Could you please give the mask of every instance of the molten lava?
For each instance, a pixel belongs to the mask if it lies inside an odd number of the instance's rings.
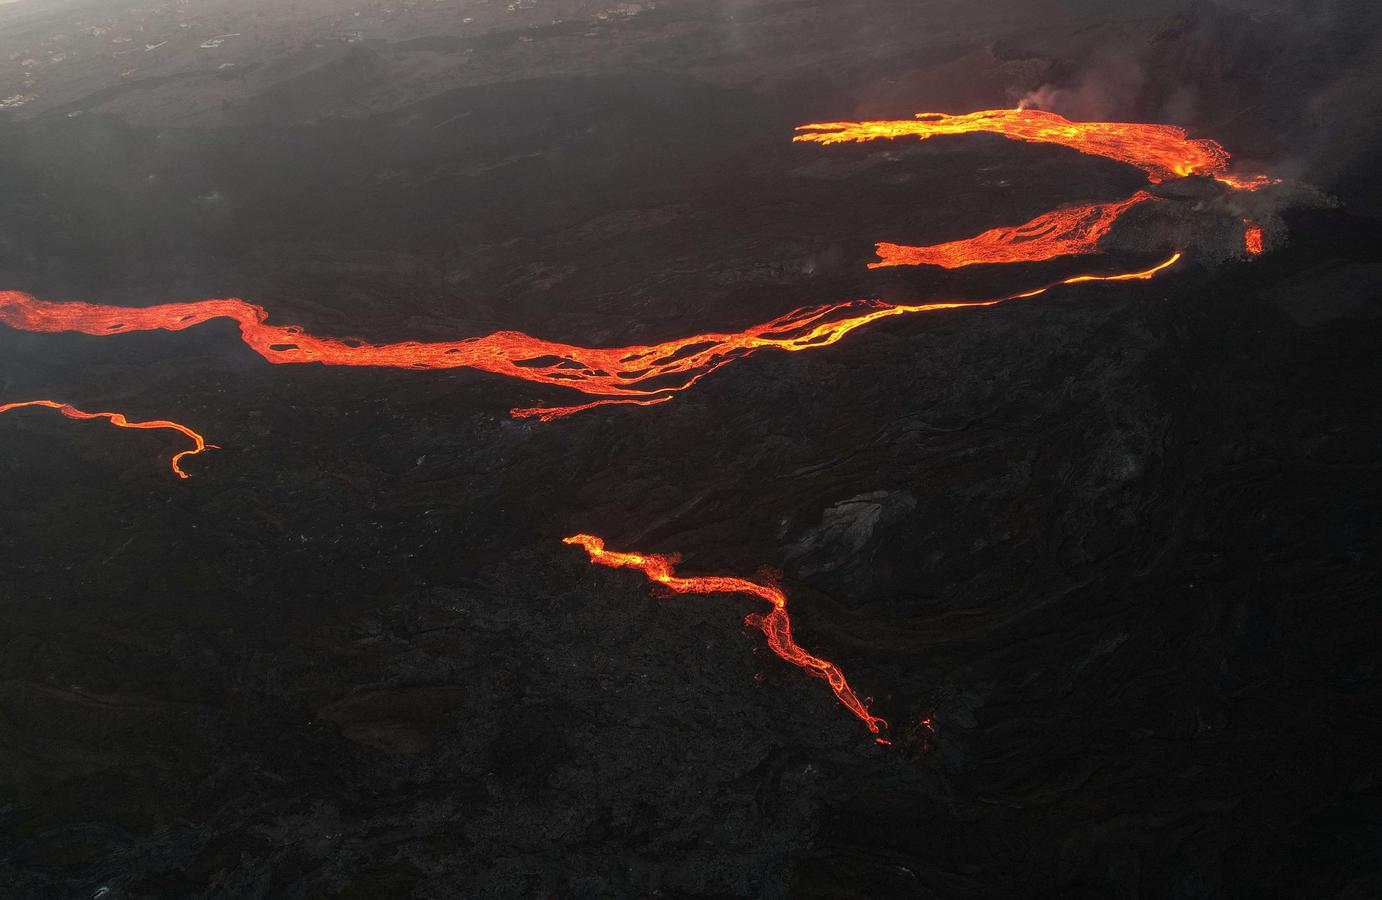
[[[910,136],[924,140],[936,136],[988,132],[1027,142],[1058,144],[1086,154],[1114,159],[1143,169],[1153,183],[1194,175],[1210,176],[1235,189],[1254,190],[1273,182],[1264,175],[1236,176],[1228,174],[1229,154],[1216,141],[1190,139],[1182,128],[1168,125],[1132,123],[1072,122],[1057,114],[1035,109],[985,110],[956,116],[939,113],[918,113],[912,120],[818,123],[799,126],[796,141],[826,145]]]
[[[20,330],[107,335],[150,330],[179,331],[219,317],[237,321],[244,343],[270,362],[425,369],[473,368],[531,382],[570,388],[595,399],[569,406],[512,409],[511,415],[546,421],[596,407],[619,404],[647,406],[665,402],[722,366],[764,348],[796,352],[831,345],[855,329],[883,318],[936,310],[987,306],[1043,294],[1050,286],[993,299],[903,305],[864,300],[801,308],[737,333],[704,333],[651,345],[608,348],[577,347],[507,331],[449,342],[372,344],[363,340],[313,336],[297,326],[268,324],[265,309],[234,297],[136,308],[42,301],[24,293],[0,291],[0,322]],[[1021,141],[1051,143],[1136,165],[1154,182],[1190,175],[1207,175],[1236,188],[1252,190],[1269,182],[1264,176],[1240,177],[1228,175],[1229,154],[1215,141],[1189,139],[1183,129],[1168,125],[1094,122],[1075,123],[1053,113],[1032,109],[982,111],[958,116],[923,112],[911,120],[800,125],[795,140],[824,144],[912,136],[920,138],[990,131]],[[1055,210],[1020,226],[994,229],[969,239],[925,247],[878,243],[879,261],[870,267],[925,264],[954,268],[981,263],[1031,262],[1093,251],[1123,213],[1156,197],[1142,190],[1125,201]],[[1178,260],[1180,253],[1152,269],[1115,276],[1081,276],[1057,282],[1060,286],[1091,281],[1148,278]],[[1246,239],[1249,250],[1260,245],[1260,229],[1252,225]]]
[[[1246,229],[1244,235],[1245,250],[1252,256],[1260,255],[1263,251],[1263,233],[1261,227],[1248,218],[1243,220]]]
[[[602,538],[584,534],[564,538],[564,543],[578,545],[585,549],[593,563],[614,568],[632,568],[640,571],[650,580],[677,594],[743,593],[755,596],[769,604],[771,608],[766,615],[755,613],[746,617],[745,623],[762,631],[774,653],[784,660],[802,668],[812,676],[825,679],[840,702],[864,723],[873,734],[879,735],[888,724],[882,719],[871,715],[865,705],[849,686],[842,671],[834,664],[811,655],[794,642],[787,610],[787,597],[779,587],[739,578],[718,576],[677,577],[674,566],[679,560],[675,556],[608,551]],[[889,743],[879,736],[878,742]]]
[[[1139,191],[1125,200],[1111,203],[1077,206],[1046,213],[1020,226],[996,228],[968,239],[921,247],[881,242],[876,245],[880,261],[868,264],[870,268],[910,265],[930,265],[953,269],[979,264],[1016,263],[1043,261],[1065,256],[1092,253],[1122,215],[1137,204],[1159,199],[1144,191]]]
[[[737,332],[709,332],[649,345],[602,348],[580,347],[507,331],[453,341],[374,344],[359,339],[318,337],[297,326],[268,324],[266,309],[232,297],[131,308],[75,302],[48,302],[16,291],[0,291],[0,323],[29,332],[72,332],[102,336],[153,330],[180,331],[218,318],[236,321],[244,344],[269,362],[434,370],[471,368],[529,382],[572,389],[593,399],[578,405],[510,410],[513,416],[549,420],[598,407],[619,404],[647,406],[664,403],[723,366],[764,349],[798,352],[830,346],[855,330],[883,319],[932,311],[988,307],[1044,294],[1055,287],[1101,281],[1147,280],[1178,262],[1180,251],[1154,266],[1122,274],[1073,276],[1036,288],[991,299],[903,304],[858,300],[801,308]],[[827,145],[852,141],[992,132],[1020,141],[1056,144],[1142,168],[1153,183],[1191,175],[1209,176],[1235,189],[1254,190],[1270,182],[1265,176],[1240,177],[1228,174],[1229,156],[1215,141],[1189,139],[1183,129],[1167,125],[1071,122],[1053,113],[1036,110],[991,110],[956,116],[923,112],[913,120],[804,125],[794,140]],[[1057,209],[1020,226],[993,229],[969,239],[923,247],[878,243],[879,261],[869,267],[927,264],[951,269],[981,263],[1021,263],[1092,252],[1121,216],[1136,205],[1158,199],[1141,190],[1125,201]],[[762,631],[775,655],[828,682],[837,699],[885,745],[885,720],[871,715],[836,665],[804,651],[793,639],[785,592],[773,584],[722,576],[678,577],[675,556],[610,552],[600,538],[583,534],[564,539],[583,548],[595,565],[639,570],[650,580],[676,594],[743,593],[767,602],[769,611],[747,615],[745,622]],[[24,407],[48,407],[72,419],[105,418],[118,427],[175,430],[195,445],[171,458],[173,472],[186,479],[180,460],[211,447],[193,430],[171,421],[130,422],[120,413],[87,413],[54,401],[39,400],[0,405],[0,413]],[[1262,229],[1248,221],[1245,243],[1249,253],[1262,252]],[[933,732],[930,718],[921,725]]]
[[[611,403],[649,404],[664,402],[722,366],[765,348],[795,352],[829,346],[858,328],[886,318],[930,311],[991,306],[1044,294],[1053,287],[1089,282],[1149,279],[1179,260],[1180,252],[1151,268],[1123,274],[1075,276],[1032,290],[993,299],[902,305],[866,300],[800,308],[765,323],[732,333],[703,333],[658,344],[611,348],[588,348],[542,340],[511,330],[452,342],[371,344],[362,340],[316,337],[295,326],[268,325],[266,310],[239,299],[217,299],[135,308],[96,305],[80,302],[47,302],[19,292],[0,292],[0,323],[30,332],[76,332],[101,336],[151,330],[179,331],[221,317],[237,321],[245,344],[273,364],[314,362],[339,366],[377,366],[420,370],[472,368],[527,381],[570,388],[601,399],[578,406],[511,410],[513,416],[546,420]]]
[[[31,400],[0,405],[0,414],[16,409],[30,407],[44,407],[54,409],[66,417],[77,420],[87,420],[104,418],[117,427],[136,429],[166,429],[178,432],[190,439],[193,443],[193,449],[181,451],[172,457],[171,468],[178,477],[185,479],[189,476],[180,466],[181,459],[198,454],[215,445],[207,445],[200,434],[178,423],[164,420],[158,420],[143,422],[130,422],[123,414],[110,412],[85,412],[69,405],[49,400]]]

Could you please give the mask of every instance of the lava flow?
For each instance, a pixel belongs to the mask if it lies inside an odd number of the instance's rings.
[[[393,367],[419,370],[472,368],[532,382],[569,388],[601,398],[575,407],[512,409],[512,415],[546,420],[614,402],[647,405],[664,402],[726,364],[765,348],[794,352],[830,346],[854,330],[884,318],[940,310],[995,306],[1012,300],[1036,297],[1055,287],[1095,281],[1147,280],[1179,260],[1178,253],[1147,270],[1111,275],[1076,275],[1036,289],[992,299],[902,305],[873,300],[851,301],[799,309],[736,333],[704,333],[656,344],[609,348],[588,348],[548,341],[510,330],[452,342],[371,344],[362,340],[316,337],[297,326],[268,325],[266,310],[239,299],[215,299],[136,308],[41,300],[20,292],[0,292],[0,322],[20,330],[49,333],[68,332],[102,335],[154,330],[178,331],[221,317],[237,321],[245,344],[273,364],[318,362],[325,365]]]
[[[613,568],[630,568],[639,570],[650,580],[677,594],[741,593],[755,596],[772,606],[767,615],[755,613],[746,616],[745,623],[761,630],[775,654],[784,660],[802,668],[812,676],[825,679],[840,702],[862,721],[875,736],[888,726],[886,721],[872,715],[848,684],[842,671],[834,664],[811,655],[794,642],[787,610],[787,597],[778,587],[741,578],[717,576],[677,577],[674,566],[680,560],[674,556],[654,554],[624,553],[607,550],[601,538],[585,534],[564,538],[564,543],[582,546],[589,555],[592,563]],[[889,743],[879,736],[879,743]]]
[[[923,140],[938,136],[984,132],[997,133],[1018,141],[1058,144],[1084,153],[1121,161],[1142,169],[1153,183],[1194,175],[1208,176],[1236,189],[1255,190],[1273,182],[1264,175],[1236,176],[1228,174],[1229,154],[1214,140],[1190,139],[1181,127],[1157,124],[1094,122],[1072,122],[1055,113],[1034,109],[986,110],[955,116],[939,113],[918,113],[910,120],[817,123],[800,126],[795,141],[826,145],[913,136]]]
[[[180,466],[181,459],[198,454],[215,445],[208,445],[201,435],[189,428],[178,423],[164,420],[156,420],[144,422],[131,422],[122,413],[106,412],[85,412],[70,405],[50,400],[31,400],[0,405],[0,414],[16,409],[30,407],[42,407],[54,409],[66,417],[77,420],[107,419],[112,425],[123,428],[140,429],[166,429],[176,431],[190,439],[194,445],[193,449],[181,451],[172,457],[171,468],[178,477],[185,479],[189,477]]]
[[[1244,219],[1245,230],[1244,239],[1245,249],[1249,254],[1255,256],[1263,253],[1263,233],[1261,227],[1250,219]]]
[[[1145,191],[1139,191],[1132,196],[1119,202],[1077,206],[1046,213],[1020,226],[996,228],[968,239],[921,247],[882,242],[877,244],[878,262],[870,263],[869,268],[909,265],[930,265],[953,269],[979,264],[1018,263],[1044,261],[1064,256],[1092,253],[1122,215],[1137,204],[1160,199]]]

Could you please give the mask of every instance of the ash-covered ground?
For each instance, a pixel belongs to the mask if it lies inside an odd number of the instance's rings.
[[[0,402],[41,398],[189,424],[221,447],[168,472],[176,439],[24,410],[0,416],[0,887],[5,898],[263,897],[1368,898],[1381,895],[1382,511],[1382,198],[1375,175],[1382,152],[1382,13],[1365,3],[868,2],[524,1],[128,3],[19,0],[0,10],[0,290],[129,306],[237,295],[317,334],[440,341],[508,329],[583,345],[619,346],[744,327],[814,302],[992,297],[1082,272],[1135,268],[1182,248],[1187,260],[1154,281],[1070,286],[1025,303],[898,318],[811,353],[757,353],[655,408],[606,408],[546,424],[509,418],[509,408],[581,401],[581,396],[480,373],[268,365],[229,324],[109,337],[0,331]],[[1022,222],[1063,204],[1119,200],[1145,184],[1136,168],[989,135],[829,148],[791,143],[797,123],[1008,107],[1026,99],[1072,117],[1178,123],[1288,182],[1247,200],[1200,182],[1158,187],[1168,201],[1126,218],[1100,256],[1021,266],[867,270],[876,241],[930,244]],[[764,564],[782,569],[799,643],[839,665],[893,727],[884,748],[816,681],[770,654],[744,596],[653,598],[640,574],[594,567],[562,536],[597,533],[617,549],[682,553],[684,573],[750,576]],[[1266,226],[1269,252],[1251,261],[1241,251],[1243,204]]]

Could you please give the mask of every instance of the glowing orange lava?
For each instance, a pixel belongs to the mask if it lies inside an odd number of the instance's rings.
[[[1251,255],[1260,255],[1263,251],[1263,235],[1261,227],[1248,218],[1243,220],[1246,229],[1244,235],[1245,250]]]
[[[1110,275],[1079,275],[999,298],[899,304],[867,299],[804,307],[737,332],[708,332],[654,344],[603,348],[575,346],[507,330],[454,341],[375,344],[360,339],[317,337],[294,325],[270,325],[266,309],[234,297],[131,308],[76,302],[49,302],[18,291],[0,291],[0,322],[17,330],[48,333],[71,332],[101,336],[153,330],[180,331],[218,318],[236,321],[244,344],[271,363],[439,370],[470,368],[538,384],[564,387],[587,396],[587,402],[566,406],[512,409],[511,415],[547,421],[609,404],[649,406],[664,403],[725,365],[765,349],[796,352],[831,346],[853,331],[884,319],[932,311],[988,307],[1042,295],[1054,288],[1092,282],[1148,280],[1175,264],[1183,254],[1177,252],[1150,268]],[[1192,140],[1178,126],[1070,121],[1040,110],[991,110],[956,116],[921,112],[914,120],[801,125],[794,140],[821,144],[990,132],[1021,141],[1055,144],[1137,166],[1155,183],[1192,175],[1209,176],[1234,189],[1255,190],[1271,182],[1264,176],[1231,176],[1228,153],[1213,140]],[[1058,209],[1019,226],[995,228],[968,239],[921,247],[879,242],[877,267],[929,264],[950,269],[982,263],[1023,263],[1093,252],[1121,216],[1136,205],[1160,199],[1141,190],[1124,201]],[[776,656],[828,682],[836,698],[885,746],[887,722],[871,714],[835,664],[810,654],[794,642],[785,593],[773,583],[723,576],[678,577],[675,556],[608,551],[599,537],[579,533],[563,540],[583,548],[595,565],[639,570],[652,582],[676,594],[746,593],[768,603],[768,612],[748,614],[744,622],[762,631]],[[118,427],[175,430],[193,441],[194,447],[172,457],[173,472],[186,479],[179,462],[210,447],[197,432],[170,421],[130,422],[119,413],[87,413],[54,401],[37,400],[0,406],[0,413],[23,407],[49,407],[72,419],[105,418]],[[1255,255],[1263,250],[1261,228],[1245,220],[1247,250]],[[919,724],[933,734],[931,718]]]
[[[800,126],[795,141],[831,144],[913,136],[923,140],[937,136],[985,132],[996,133],[1020,141],[1057,144],[1088,154],[1114,159],[1143,169],[1153,183],[1193,175],[1206,175],[1236,189],[1255,190],[1273,181],[1264,175],[1236,176],[1228,174],[1229,154],[1216,141],[1190,139],[1181,127],[1157,124],[1093,122],[1072,122],[1055,113],[1034,109],[985,110],[956,116],[939,113],[919,113],[911,120],[817,123]]]
[[[189,476],[180,466],[180,461],[186,457],[198,454],[215,445],[208,445],[200,434],[178,423],[164,420],[158,420],[143,422],[130,422],[123,414],[110,412],[85,412],[70,405],[50,400],[31,400],[0,405],[0,413],[27,407],[42,407],[54,409],[66,417],[77,420],[87,420],[104,418],[117,427],[136,429],[166,429],[176,431],[190,439],[194,445],[193,449],[181,451],[172,457],[171,468],[178,477],[185,479]]]
[[[1089,282],[1148,279],[1178,261],[1178,253],[1148,270],[1107,276],[1091,275],[1070,277],[1037,289],[993,299],[901,305],[874,300],[853,301],[798,309],[765,323],[732,333],[703,333],[658,344],[611,348],[588,348],[542,340],[511,330],[452,342],[371,344],[362,340],[315,337],[296,326],[267,325],[265,309],[234,298],[133,308],[95,305],[81,302],[46,302],[20,292],[0,292],[0,323],[30,332],[73,332],[101,335],[153,330],[179,331],[220,317],[238,321],[244,343],[273,364],[314,362],[339,366],[378,366],[420,370],[473,368],[527,381],[570,388],[601,399],[578,406],[511,410],[513,416],[549,419],[612,403],[650,404],[664,402],[725,364],[766,348],[795,352],[829,346],[858,328],[886,318],[930,311],[993,306],[1012,300],[1036,297],[1057,286]]]
[[[632,568],[640,571],[650,580],[677,594],[743,593],[754,596],[768,603],[771,608],[767,615],[755,613],[746,617],[745,623],[761,630],[775,654],[784,660],[802,668],[812,676],[825,679],[840,702],[864,723],[873,734],[878,735],[887,727],[886,721],[872,715],[848,684],[842,671],[834,664],[811,655],[794,642],[787,610],[787,597],[779,587],[739,578],[718,576],[677,577],[674,566],[680,560],[674,556],[653,554],[623,553],[607,550],[601,538],[585,534],[564,538],[564,543],[582,546],[593,563],[614,568]],[[887,744],[886,740],[879,736],[878,743]]]
[[[996,228],[972,238],[928,246],[909,246],[883,242],[876,244],[880,261],[868,264],[870,268],[910,265],[930,265],[953,269],[979,264],[1016,263],[1043,261],[1064,256],[1091,253],[1123,214],[1138,204],[1159,199],[1144,191],[1140,191],[1125,200],[1111,203],[1077,206],[1046,213],[1021,226]]]

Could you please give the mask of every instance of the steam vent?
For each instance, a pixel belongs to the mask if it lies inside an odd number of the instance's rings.
[[[0,898],[135,900],[666,898],[670,900],[1173,900],[1382,897],[1382,318],[1382,6],[1346,0],[993,0],[663,0],[605,5],[564,0],[0,0]]]

